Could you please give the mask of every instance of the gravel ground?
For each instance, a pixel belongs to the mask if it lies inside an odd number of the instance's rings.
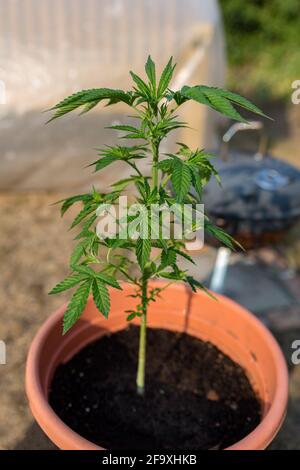
[[[31,432],[31,428],[33,421],[27,406],[24,394],[24,364],[29,345],[38,328],[52,311],[62,303],[64,296],[48,296],[47,293],[51,287],[67,273],[66,265],[72,244],[72,234],[67,231],[70,220],[70,216],[60,219],[57,206],[50,206],[51,203],[61,198],[61,194],[0,194],[0,218],[1,222],[0,243],[1,275],[0,289],[1,311],[0,338],[6,342],[7,348],[7,364],[1,366],[1,374],[0,391],[1,395],[0,414],[0,449],[14,449],[28,433],[29,438],[28,445],[24,444],[24,448],[39,448],[40,433],[37,431],[37,442]]]
[[[46,292],[67,273],[67,263],[72,244],[72,233],[67,231],[72,217],[72,211],[60,220],[57,206],[52,206],[51,203],[63,197],[63,194],[27,193],[1,193],[0,198],[0,218],[1,222],[0,241],[1,278],[0,286],[1,308],[0,338],[7,343],[7,364],[0,366],[1,373],[0,390],[1,397],[0,408],[0,449],[53,449],[54,447],[35,423],[27,406],[24,391],[24,367],[27,350],[32,339],[38,328],[52,311],[66,299],[67,295],[49,297]],[[289,412],[284,427],[272,445],[272,448],[283,449],[300,449],[299,425],[300,421],[300,365],[290,370],[291,383]],[[275,332],[288,358],[291,352],[290,347],[292,340],[300,338],[300,327],[297,323],[292,325],[285,324]],[[206,268],[211,259],[205,254]]]

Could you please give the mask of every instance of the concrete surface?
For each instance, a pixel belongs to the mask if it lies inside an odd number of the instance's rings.
[[[23,440],[33,422],[32,418],[28,409],[24,393],[24,364],[29,345],[37,329],[49,314],[62,303],[65,297],[51,297],[47,295],[48,290],[67,273],[66,264],[72,244],[72,235],[67,230],[69,225],[68,218],[61,220],[58,211],[58,207],[49,205],[59,199],[62,195],[31,194],[25,195],[1,194],[0,199],[0,217],[1,223],[0,248],[1,270],[0,293],[1,302],[0,313],[0,337],[7,344],[7,365],[0,365],[0,393],[1,397],[0,408],[0,449],[13,449]],[[37,440],[30,431],[28,443],[24,447],[40,448]]]

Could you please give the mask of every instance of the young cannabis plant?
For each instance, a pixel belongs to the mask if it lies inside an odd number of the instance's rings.
[[[186,253],[184,241],[173,236],[164,237],[162,232],[163,220],[160,215],[158,229],[154,235],[151,230],[152,204],[170,208],[175,205],[183,208],[186,203],[197,212],[197,205],[201,204],[203,187],[212,176],[219,177],[210,160],[211,155],[200,149],[191,150],[186,144],[178,144],[177,154],[160,155],[160,144],[169,133],[186,125],[178,120],[177,109],[190,99],[206,105],[232,119],[247,122],[237,110],[237,106],[262,116],[262,111],[246,99],[236,94],[223,89],[204,86],[184,86],[180,91],[172,91],[169,87],[175,67],[170,59],[158,81],[154,61],[149,57],[145,65],[146,81],[130,71],[134,84],[132,91],[125,91],[107,88],[83,90],[68,97],[53,107],[54,114],[50,121],[79,108],[84,114],[106,99],[111,106],[122,101],[132,109],[138,125],[115,125],[110,128],[124,132],[124,138],[138,141],[138,145],[106,147],[99,151],[99,158],[92,164],[97,172],[120,160],[131,167],[132,175],[113,184],[111,193],[102,194],[94,188],[91,193],[73,196],[62,201],[61,212],[62,216],[74,203],[81,202],[82,208],[71,225],[72,229],[82,223],[81,232],[74,238],[78,242],[70,258],[71,274],[53,288],[50,294],[55,294],[76,287],[64,316],[63,333],[67,332],[81,316],[91,291],[96,306],[103,316],[108,318],[110,307],[109,288],[123,289],[117,280],[121,275],[136,287],[137,308],[126,312],[128,322],[138,316],[141,320],[137,378],[137,392],[143,395],[145,386],[146,338],[148,305],[172,282],[185,281],[194,291],[205,288],[185,271],[181,270],[177,263],[178,258],[182,257],[193,263],[192,258]],[[143,206],[143,228],[138,236],[124,237],[124,230],[119,231],[114,237],[99,234],[96,227],[99,206],[107,208],[116,204],[119,197],[131,185],[136,186],[137,202]],[[235,242],[230,236],[210,222],[209,218],[205,215],[203,228],[233,250]],[[151,156],[151,175],[144,175],[139,166],[139,161]],[[159,288],[151,288],[148,281],[154,278],[168,279],[168,283]],[[139,271],[137,276],[133,275],[132,262],[128,255],[128,250],[134,253]],[[126,222],[141,225],[138,214],[132,215],[126,214]],[[100,247],[107,249],[107,257],[99,256]],[[122,226],[124,217],[116,219],[118,226]],[[198,225],[192,222],[192,231],[198,229]]]

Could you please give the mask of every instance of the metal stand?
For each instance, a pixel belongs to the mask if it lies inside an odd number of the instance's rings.
[[[224,289],[225,280],[231,253],[231,249],[224,247],[220,247],[218,250],[217,255],[211,279],[209,288],[213,291],[218,293],[222,293]]]

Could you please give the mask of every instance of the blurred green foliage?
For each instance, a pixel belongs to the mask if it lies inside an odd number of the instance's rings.
[[[262,99],[277,98],[287,98],[291,93],[291,83],[295,80],[300,78],[300,0],[253,0],[249,1],[237,0],[220,0],[223,13],[226,35],[229,66],[229,86],[233,87],[238,91],[244,93],[259,94]]]

